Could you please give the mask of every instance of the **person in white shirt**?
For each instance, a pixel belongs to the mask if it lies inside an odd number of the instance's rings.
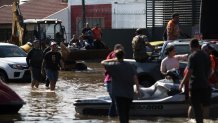
[[[172,45],[170,46],[166,49],[166,50],[165,54],[167,55],[161,62],[160,70],[162,74],[166,76],[167,75],[167,71],[173,69],[179,69],[179,61],[182,60],[187,61],[188,57],[188,54],[178,55],[176,55],[176,50],[174,46]]]

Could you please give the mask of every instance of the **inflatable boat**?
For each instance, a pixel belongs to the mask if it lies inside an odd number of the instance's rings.
[[[153,85],[150,87],[146,88],[144,87],[140,87],[140,93],[141,93],[139,97],[134,97],[133,103],[132,103],[130,111],[130,115],[137,116],[177,116],[186,117],[187,115],[188,105],[185,100],[185,96],[184,92],[181,92],[178,90],[179,84],[175,84],[169,81],[169,80],[164,79],[158,81]],[[74,102],[75,109],[78,114],[89,115],[107,115],[111,101],[109,96],[102,96],[95,98],[79,99]],[[212,103],[210,108],[210,112],[213,114],[217,114],[218,104],[218,90],[214,89],[212,91]]]
[[[8,86],[3,82],[0,79],[0,114],[13,114],[18,113],[18,112],[22,107],[25,103],[21,97],[14,91]]]

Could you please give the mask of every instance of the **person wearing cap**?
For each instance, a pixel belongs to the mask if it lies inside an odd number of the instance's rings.
[[[187,61],[188,57],[188,54],[176,55],[176,50],[174,46],[172,45],[168,45],[170,46],[166,48],[165,56],[166,55],[167,55],[161,62],[160,69],[161,73],[165,76],[167,76],[167,71],[174,69],[180,70],[179,69],[179,62],[180,60]]]
[[[38,88],[39,84],[40,80],[41,82],[42,77],[41,72],[41,68],[43,57],[43,51],[38,47],[40,47],[39,42],[39,40],[34,40],[32,44],[33,46],[33,47],[27,55],[26,60],[28,66],[29,66],[31,73],[31,87],[34,88],[34,87]]]
[[[136,61],[137,62],[146,62],[148,58],[147,51],[147,46],[153,50],[154,50],[154,47],[150,44],[146,35],[143,35],[143,31],[141,28],[137,29],[135,33],[137,35],[133,37],[132,41],[133,57]]]
[[[51,42],[50,48],[52,49],[46,53],[43,59],[42,68],[43,70],[45,67],[47,77],[48,77],[50,84],[50,89],[51,91],[55,90],[56,83],[58,79],[59,73],[58,71],[63,68],[63,63],[61,54],[58,50],[56,42]]]
[[[45,72],[45,70],[44,68],[43,70],[44,72],[42,72],[44,77],[44,80],[46,88],[50,88],[49,87],[50,82]],[[43,51],[43,59],[45,55],[45,54],[51,50],[50,43],[48,42],[46,42],[46,47]]]

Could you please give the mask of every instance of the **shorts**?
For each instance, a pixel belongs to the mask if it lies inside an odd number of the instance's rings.
[[[57,81],[58,80],[58,76],[59,74],[58,70],[54,70],[46,69],[46,73],[49,80],[50,81]]]
[[[41,73],[41,68],[39,68],[31,67],[31,78],[33,82],[33,80],[40,81],[41,81],[42,78]]]
[[[209,106],[211,101],[211,94],[212,92],[210,87],[206,88],[196,89],[191,89],[190,94],[191,92],[191,98],[190,96],[191,102],[192,105],[196,104],[200,104],[199,103],[203,105],[204,106]]]

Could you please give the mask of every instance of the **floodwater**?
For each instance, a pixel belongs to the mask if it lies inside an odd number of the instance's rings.
[[[86,62],[86,65],[90,68],[86,71],[61,71],[60,74],[59,80],[58,80],[55,92],[50,92],[46,91],[44,83],[40,84],[39,89],[33,91],[30,87],[30,83],[7,83],[13,89],[23,98],[26,103],[20,110],[18,114],[14,115],[0,115],[0,123],[5,123],[3,122],[10,123],[118,123],[118,118],[110,118],[106,116],[92,116],[82,115],[76,114],[73,104],[73,102],[77,99],[88,97],[94,97],[98,96],[107,95],[107,93],[103,85],[104,70],[102,66],[101,66],[99,62]],[[130,117],[130,123],[186,123],[193,122],[193,120],[188,120],[187,118],[167,117]],[[213,120],[209,120],[206,122],[213,123],[218,123],[218,121]]]

